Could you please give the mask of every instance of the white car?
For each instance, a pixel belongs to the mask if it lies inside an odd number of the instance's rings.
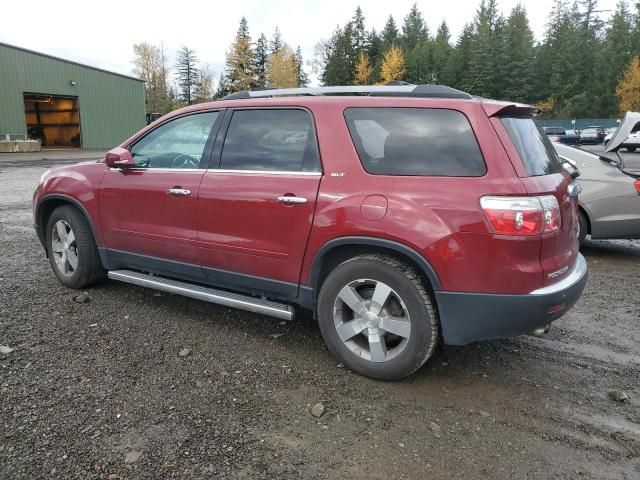
[[[630,152],[634,152],[638,148],[640,148],[640,130],[630,133],[629,136],[621,143],[620,147],[625,149]],[[606,148],[613,137],[616,133],[618,129],[614,129],[609,133],[608,133],[604,140],[604,145]],[[640,113],[632,112],[628,112],[639,116],[640,116]]]

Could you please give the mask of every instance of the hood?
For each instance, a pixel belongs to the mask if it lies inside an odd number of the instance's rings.
[[[640,131],[640,112],[627,112],[619,127],[612,136],[605,149],[605,152],[614,152],[618,150],[631,133]]]

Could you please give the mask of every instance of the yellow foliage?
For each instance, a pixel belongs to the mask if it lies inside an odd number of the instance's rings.
[[[298,69],[296,57],[291,48],[286,45],[284,47],[275,52],[270,56],[266,66],[267,82],[270,87],[287,88],[298,87]]]
[[[556,106],[556,102],[555,98],[551,97],[547,98],[539,101],[536,105],[536,107],[546,113],[547,112],[552,112],[554,111]]]
[[[363,51],[361,51],[358,58],[355,69],[355,84],[360,85],[365,85],[369,84],[373,71],[368,55]]]
[[[635,57],[632,60],[628,68],[616,88],[616,95],[619,100],[619,107],[621,112],[634,111],[640,111],[640,57]]]
[[[384,53],[380,74],[382,83],[387,83],[396,80],[402,80],[406,72],[403,52],[398,46],[393,45]]]

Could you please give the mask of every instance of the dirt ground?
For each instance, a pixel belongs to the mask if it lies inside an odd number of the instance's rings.
[[[590,280],[581,301],[542,338],[524,337],[441,349],[421,370],[405,381],[387,383],[370,380],[347,371],[325,349],[318,327],[310,319],[286,322],[110,281],[88,291],[90,303],[74,302],[75,293],[57,283],[32,229],[30,198],[41,173],[58,160],[1,158],[0,167],[0,344],[16,349],[0,355],[0,479],[74,478],[367,479],[521,478],[534,479],[640,479],[640,241],[593,241],[583,249],[590,267]],[[631,400],[621,403],[609,398],[610,390],[626,391]],[[318,419],[309,413],[315,403],[322,402],[327,412]]]

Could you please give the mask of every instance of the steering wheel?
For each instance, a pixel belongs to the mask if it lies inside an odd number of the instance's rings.
[[[172,164],[172,168],[177,168],[198,169],[199,167],[199,161],[195,158],[189,155],[184,154],[180,154],[173,160]]]

